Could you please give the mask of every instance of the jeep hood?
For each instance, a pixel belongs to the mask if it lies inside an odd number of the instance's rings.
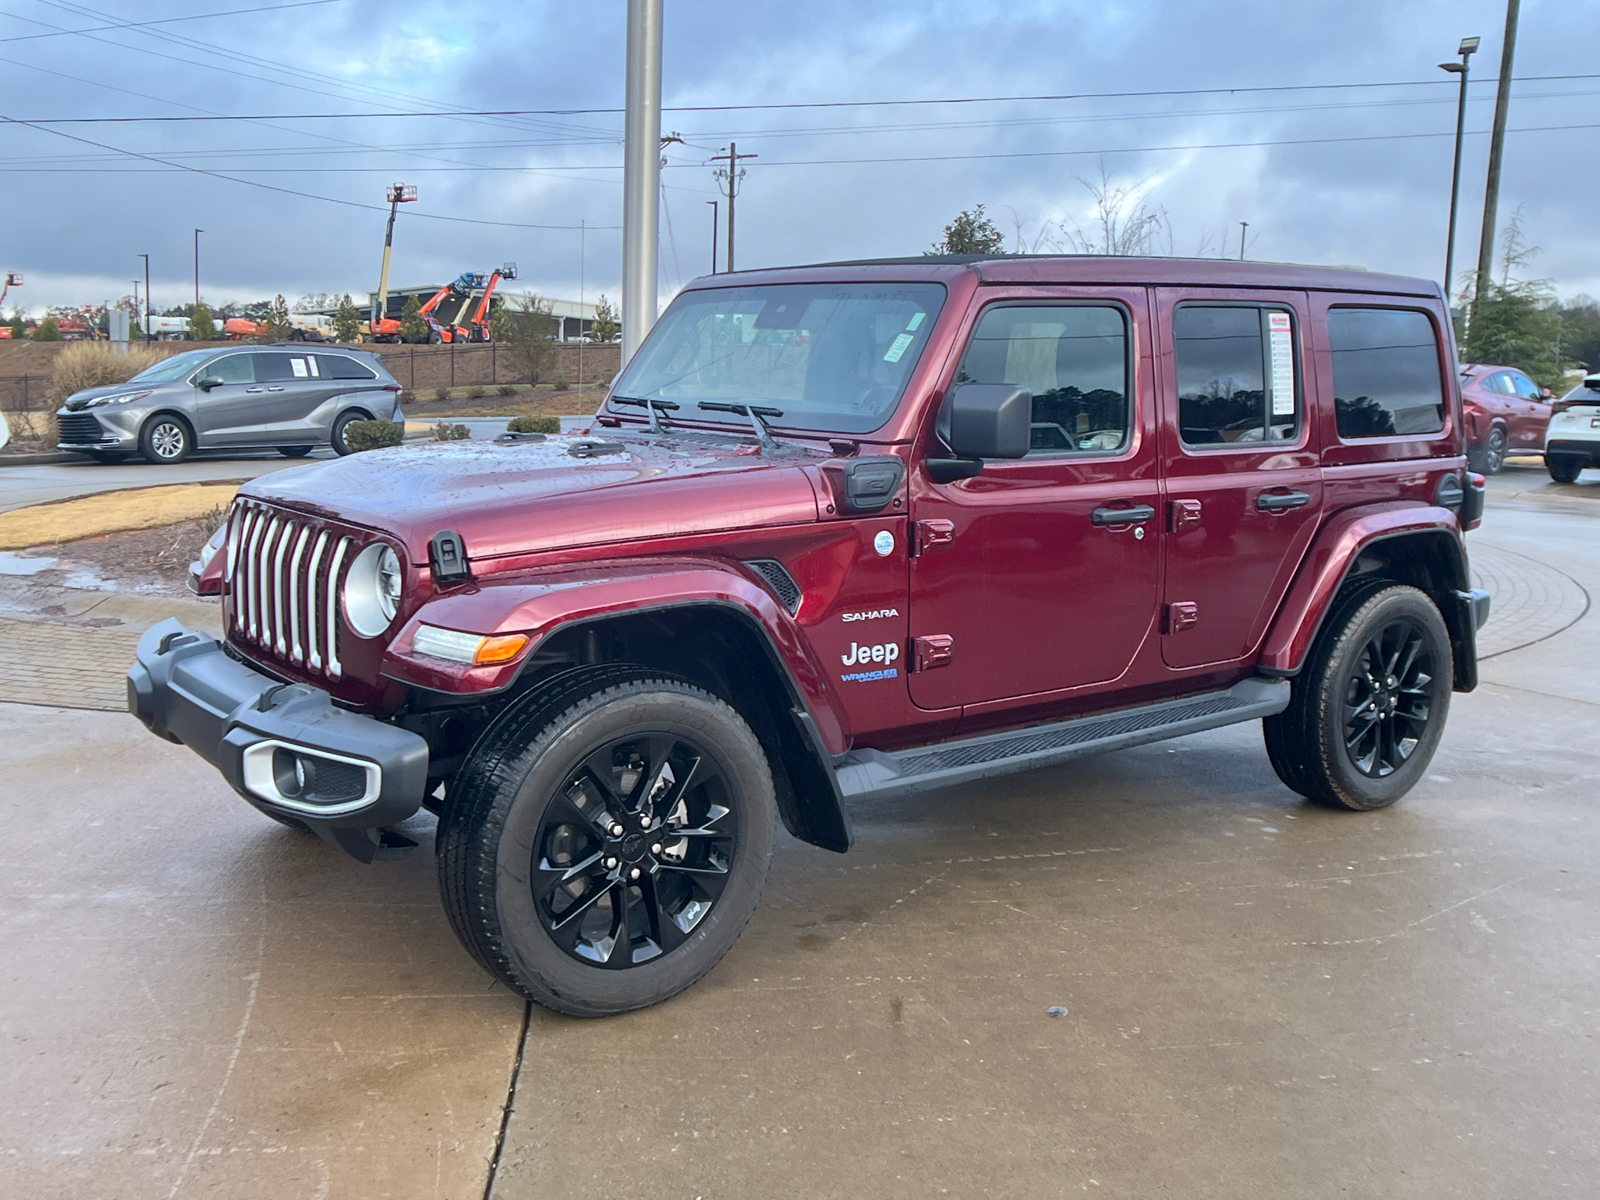
[[[461,534],[471,561],[653,538],[814,521],[819,517],[816,494],[801,466],[822,461],[827,456],[793,447],[757,454],[751,445],[708,439],[678,441],[636,436],[604,438],[562,436],[535,443],[501,444],[484,440],[415,444],[277,471],[245,484],[240,494],[337,520],[387,531],[404,542],[412,562],[426,563],[430,538],[445,528]]]

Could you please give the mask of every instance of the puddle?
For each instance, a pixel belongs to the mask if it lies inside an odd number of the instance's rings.
[[[0,551],[0,575],[13,576],[28,576],[53,568],[59,560],[52,557],[24,557],[9,551]]]

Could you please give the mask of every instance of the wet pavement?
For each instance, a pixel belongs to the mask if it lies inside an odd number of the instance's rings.
[[[1600,991],[1600,813],[1594,808],[1600,624],[1585,606],[1600,584],[1592,522],[1517,485],[1473,537],[1478,566],[1500,592],[1478,692],[1453,698],[1449,730],[1427,780],[1396,808],[1369,815],[1307,806],[1275,780],[1253,724],[1076,763],[1062,769],[856,808],[857,848],[837,857],[781,837],[763,903],[723,965],[678,1000],[623,1018],[584,1023],[532,1010],[488,979],[451,936],[433,890],[430,820],[411,823],[422,850],[403,862],[366,867],[253,813],[190,751],[154,740],[125,715],[0,702],[0,798],[9,835],[0,851],[0,1025],[9,1070],[0,1079],[0,1196],[557,1197],[941,1196],[1550,1196],[1591,1194],[1600,1169],[1600,1068],[1594,998]],[[128,607],[97,627],[68,612],[58,627],[135,631],[146,617]]]

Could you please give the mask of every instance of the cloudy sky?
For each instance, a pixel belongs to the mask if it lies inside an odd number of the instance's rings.
[[[852,0],[666,0],[664,131],[681,133],[664,174],[662,297],[709,268],[713,154],[733,140],[751,159],[737,207],[740,267],[921,252],[955,211],[982,202],[1008,234],[1044,246],[1093,214],[1084,180],[1105,175],[1169,216],[1173,253],[1238,253],[1242,220],[1250,258],[1348,264],[1426,276],[1442,272],[1456,86],[1438,67],[1466,34],[1482,36],[1469,99],[1458,266],[1474,265],[1505,0],[1146,0]],[[148,252],[158,305],[192,294],[192,228],[201,227],[201,292],[213,302],[374,288],[381,247],[384,185],[402,179],[421,191],[397,225],[393,283],[430,282],[515,259],[529,288],[564,298],[618,293],[624,0],[554,3],[195,0],[156,4],[11,0],[0,20],[0,115],[50,125],[0,125],[0,269],[25,272],[25,305],[97,301],[126,293]],[[1561,295],[1600,294],[1600,65],[1600,0],[1523,0],[1500,214],[1520,209],[1527,241],[1542,248],[1528,273],[1552,279]],[[128,121],[121,118],[255,116],[255,121]],[[415,114],[517,109],[517,116]]]

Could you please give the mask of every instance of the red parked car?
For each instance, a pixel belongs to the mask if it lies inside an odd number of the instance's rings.
[[[579,1016],[622,1012],[672,996],[712,968],[741,932],[762,889],[777,818],[799,839],[841,853],[850,847],[852,800],[912,794],[1247,720],[1262,720],[1268,759],[1290,790],[1358,811],[1390,805],[1420,779],[1441,737],[1452,693],[1476,686],[1475,637],[1489,598],[1470,587],[1464,535],[1482,516],[1483,478],[1467,474],[1449,319],[1436,283],[1354,271],[1146,258],[917,258],[711,276],[682,291],[613,385],[589,436],[521,436],[380,450],[275,473],[246,484],[194,574],[197,592],[221,597],[225,644],[167,621],[145,634],[128,680],[130,708],[157,734],[190,745],[255,807],[373,862],[415,846],[395,825],[430,808],[443,902],[457,933],[481,965],[543,1004]]]
[[[1471,469],[1490,475],[1499,472],[1508,454],[1543,454],[1547,429],[1552,413],[1552,393],[1534,383],[1525,373],[1510,367],[1466,363],[1460,370],[1468,459]]]

